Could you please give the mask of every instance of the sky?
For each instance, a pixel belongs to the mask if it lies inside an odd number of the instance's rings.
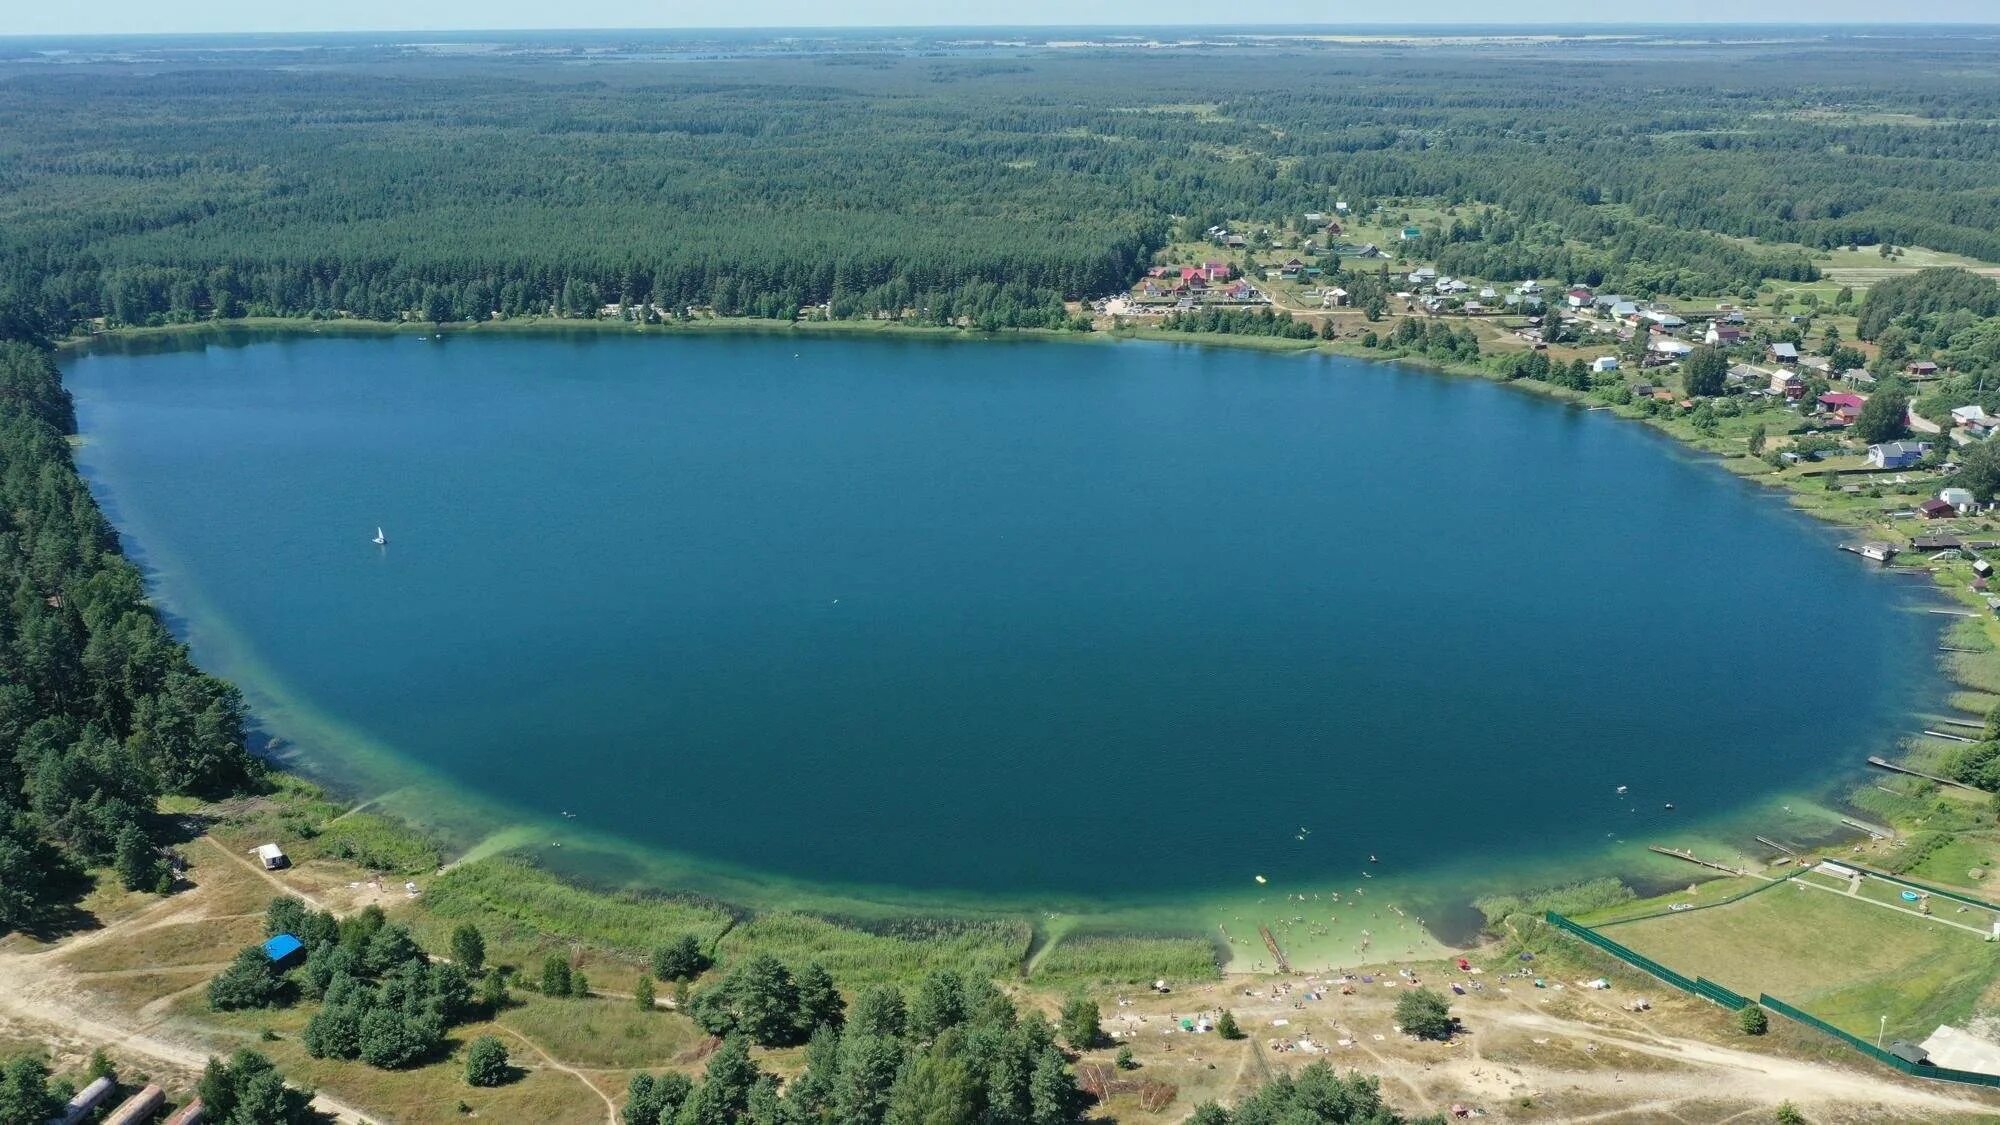
[[[1504,19],[1508,24],[1606,22],[2000,22],[2000,0],[1741,0],[1727,5],[1613,6],[1496,6],[1489,0],[1429,0],[1421,5],[1398,6],[1343,0],[1258,0],[1217,6],[1212,0],[1148,0],[1142,5],[1112,8],[1066,0],[1014,0],[1002,6],[939,5],[933,0],[758,0],[749,4],[702,5],[680,0],[638,0],[596,5],[551,3],[546,0],[345,0],[330,4],[275,4],[267,0],[206,0],[193,4],[164,4],[156,0],[98,0],[89,4],[60,4],[15,0],[0,5],[0,35],[425,30],[886,26],[964,26],[976,23],[1034,26],[1144,22],[1151,26],[1197,24],[1377,24],[1386,22],[1475,23]]]

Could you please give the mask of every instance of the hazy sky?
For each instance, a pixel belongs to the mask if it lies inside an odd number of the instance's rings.
[[[203,0],[189,4],[164,4],[156,0],[99,0],[84,5],[12,0],[0,5],[0,34],[120,34],[166,32],[650,27],[786,27],[1005,24],[1026,25],[1129,23],[1172,24],[1451,22],[1575,22],[1588,19],[1717,22],[1843,21],[1994,22],[2000,19],[2000,1],[1980,0],[1744,0],[1722,5],[1495,5],[1489,0],[1431,0],[1419,5],[1384,5],[1353,0],[1262,0],[1220,5],[1208,0],[1153,0],[1126,6],[1079,3],[1075,0],[1015,0],[998,6],[938,5],[932,0],[760,0],[747,4],[700,4],[679,0],[633,0],[600,4],[552,3],[547,0],[341,0],[337,3],[295,4],[255,0]]]

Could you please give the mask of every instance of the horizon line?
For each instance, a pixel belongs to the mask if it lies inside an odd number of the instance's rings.
[[[1669,29],[1683,31],[1707,28],[1808,30],[1874,28],[1897,29],[2000,29],[2000,14],[1990,20],[1852,19],[1800,20],[1712,19],[1673,21],[1516,19],[1501,23],[1459,21],[1379,22],[1364,23],[1228,22],[1106,23],[1102,22],[703,25],[497,26],[382,28],[325,28],[111,32],[100,31],[0,32],[0,40],[220,38],[301,35],[420,35],[667,33],[973,32],[1062,30],[1147,31],[1184,31],[1337,35],[1389,32],[1438,32],[1452,29],[1503,33],[1495,37],[1523,37],[1523,29]]]

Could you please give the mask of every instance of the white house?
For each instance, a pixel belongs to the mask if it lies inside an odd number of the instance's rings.
[[[1684,357],[1694,350],[1692,346],[1686,342],[1665,337],[1655,337],[1648,342],[1648,349],[1654,353],[1674,358]]]
[[[1953,408],[1951,414],[1954,425],[1970,428],[1979,427],[1990,428],[1996,420],[1986,414],[1982,406],[1976,404]]]
[[[1962,488],[1950,487],[1941,490],[1937,497],[1942,501],[1952,506],[1962,514],[1973,510],[1976,506],[1976,499],[1972,491]]]
[[[1618,371],[1620,366],[1618,358],[1611,356],[1602,356],[1593,361],[1591,369],[1594,373],[1603,374]]]

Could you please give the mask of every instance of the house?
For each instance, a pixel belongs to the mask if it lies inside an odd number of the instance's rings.
[[[1683,341],[1657,335],[1648,342],[1649,352],[1675,359],[1684,357],[1694,350],[1692,346]]]
[[[1618,305],[1631,303],[1632,299],[1624,295],[1610,294],[1600,294],[1591,298],[1591,304],[1598,309],[1607,311]]]
[[[1243,236],[1231,234],[1224,237],[1224,244],[1231,248],[1244,248],[1247,244],[1246,240]]]
[[[1931,449],[1930,443],[1905,440],[1871,445],[1868,450],[1867,461],[1871,467],[1882,469],[1902,469],[1917,464]]]
[[[1804,389],[1803,380],[1796,373],[1780,371],[1771,373],[1768,386],[1769,393],[1776,395],[1781,395],[1789,399],[1797,400],[1803,397]]]
[[[1437,287],[1442,292],[1456,294],[1468,292],[1470,288],[1469,284],[1461,280],[1446,278],[1440,280]]]
[[[1409,281],[1414,284],[1422,285],[1434,282],[1438,279],[1437,271],[1430,267],[1423,267],[1410,272]]]
[[[1725,374],[1725,382],[1732,385],[1738,385],[1768,388],[1770,384],[1770,373],[1746,364],[1736,364],[1731,366]]]
[[[1422,236],[1422,230],[1416,226],[1412,225],[1404,227],[1400,233],[1401,240],[1406,241],[1414,241],[1419,240]]]
[[[1949,505],[1962,514],[1970,512],[1976,507],[1976,498],[1970,490],[1956,487],[1949,487],[1939,491],[1938,498]]]
[[[1496,290],[1489,286],[1480,288],[1478,296],[1480,300],[1489,302],[1496,299],[1499,296]]]
[[[1304,215],[1304,219],[1307,224],[1318,226],[1323,225],[1326,221],[1326,215],[1321,212],[1316,211],[1312,212],[1308,212]]]
[[[263,943],[263,950],[270,962],[281,970],[287,967],[290,963],[302,958],[304,953],[303,941],[290,933],[281,933],[270,938]]]
[[[1827,357],[1806,355],[1800,358],[1800,367],[1825,377],[1831,377],[1831,360]]]
[[[1789,342],[1780,341],[1770,344],[1768,350],[1769,358],[1780,364],[1791,365],[1798,364],[1799,354],[1795,345]]]
[[[1874,375],[1863,368],[1852,368],[1841,372],[1839,378],[1852,386],[1861,387],[1871,387],[1875,385],[1876,379]]]
[[[265,870],[276,870],[284,868],[290,864],[288,858],[279,846],[274,843],[267,843],[256,847],[255,853]]]
[[[1957,514],[1957,510],[1950,504],[1940,499],[1934,498],[1925,501],[1917,507],[1918,515],[1926,519],[1938,519],[1947,518]]]
[[[1205,261],[1203,268],[1209,281],[1213,282],[1226,281],[1233,275],[1233,268],[1227,263],[1216,260]]]
[[[1744,331],[1740,328],[1715,322],[1711,322],[1703,337],[1705,343],[1710,346],[1728,346],[1741,342],[1744,336]]]
[[[1579,309],[1589,305],[1593,302],[1594,296],[1590,290],[1586,288],[1579,287],[1570,289],[1565,295],[1567,304],[1574,309]]]
[[[1974,404],[1954,408],[1950,411],[1954,426],[1969,428],[1980,428],[1991,429],[1994,424],[2000,420],[1987,415],[1982,406]]]
[[[1938,365],[1930,361],[1916,361],[1908,364],[1905,369],[1906,373],[1916,378],[1927,378],[1936,376],[1938,372]]]
[[[1648,305],[1639,310],[1640,317],[1670,331],[1685,327],[1686,321],[1662,305]]]
[[[1336,212],[1344,214],[1350,210],[1349,204],[1344,201],[1339,201],[1334,205]]]
[[[1336,287],[1326,290],[1322,297],[1322,308],[1346,307],[1350,300],[1350,293],[1343,288]]]
[[[1608,315],[1615,319],[1623,320],[1637,317],[1639,310],[1636,302],[1621,299],[1611,304],[1607,309]]]
[[[1851,425],[1859,420],[1866,397],[1852,393],[1830,392],[1819,396],[1818,402],[1822,409],[1833,416],[1832,420],[1839,425]]]
[[[1488,310],[1484,305],[1476,301],[1469,301],[1464,303],[1461,310],[1465,315],[1472,316],[1484,315]]]
[[[1531,280],[1522,283],[1516,287],[1515,292],[1524,295],[1533,295],[1543,293],[1543,288],[1538,282]]]
[[[1291,258],[1284,263],[1280,270],[1281,276],[1289,278],[1297,277],[1305,267],[1305,263],[1297,258]]]
[[[1619,359],[1613,356],[1602,356],[1593,361],[1591,368],[1592,372],[1598,374],[1605,374],[1619,370]]]

